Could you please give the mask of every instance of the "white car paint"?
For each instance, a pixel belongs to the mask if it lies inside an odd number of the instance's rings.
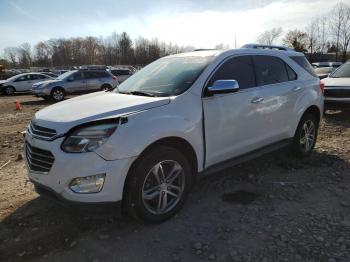
[[[129,118],[126,124],[120,124],[106,143],[93,152],[85,153],[65,153],[60,148],[65,137],[59,137],[53,141],[46,141],[35,138],[27,132],[26,141],[35,147],[51,151],[56,160],[48,174],[34,172],[28,168],[29,178],[50,189],[66,199],[78,202],[114,202],[122,200],[124,183],[127,175],[132,164],[149,145],[164,138],[173,137],[182,138],[192,146],[197,158],[197,171],[201,172],[213,165],[282,140],[292,138],[303,113],[311,106],[315,106],[323,113],[323,96],[321,92],[318,78],[310,75],[288,56],[303,55],[290,51],[243,49],[226,51],[201,51],[174,55],[175,57],[196,56],[214,56],[214,60],[210,63],[188,90],[178,96],[168,97],[151,97],[100,92],[68,100],[48,107],[36,113],[33,121],[40,126],[56,130],[60,135],[64,136],[77,125],[103,119],[115,118],[123,116]],[[279,84],[255,87],[233,93],[202,97],[203,89],[209,77],[224,60],[235,56],[260,54],[280,57],[299,75],[297,80]],[[74,194],[68,187],[72,179],[102,173],[107,173],[105,184],[101,192],[94,194]],[[254,104],[250,102],[259,96],[265,99],[260,103]]]

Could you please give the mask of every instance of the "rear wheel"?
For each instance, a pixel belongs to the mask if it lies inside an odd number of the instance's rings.
[[[309,113],[308,113],[304,115],[299,124],[295,135],[294,137],[293,146],[293,150],[296,155],[302,157],[309,156],[312,152],[316,143],[318,130],[318,123],[319,123],[317,119],[313,114]]]
[[[7,95],[13,95],[15,92],[15,88],[11,86],[7,86],[6,88],[5,86],[4,93]]]
[[[59,102],[63,100],[65,96],[65,93],[63,89],[61,88],[54,88],[51,92],[51,97],[55,102]]]
[[[101,91],[109,91],[113,88],[109,85],[107,84],[104,84],[103,86],[102,84]]]
[[[171,217],[182,208],[188,193],[191,184],[192,172],[190,164],[181,152],[173,148],[160,146],[140,157],[135,164],[129,175],[125,194],[124,205],[128,213],[134,217],[140,220],[151,223],[156,223],[161,222]]]

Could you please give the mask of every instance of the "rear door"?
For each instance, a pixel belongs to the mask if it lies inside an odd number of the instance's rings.
[[[267,144],[277,142],[284,139],[289,138],[292,127],[291,125],[293,117],[294,106],[297,98],[296,94],[301,91],[302,87],[297,85],[297,75],[289,65],[279,57],[264,55],[255,55],[253,57],[255,68],[257,84],[260,88],[260,92],[258,98],[260,101],[255,104],[255,110],[260,113],[262,119],[260,119],[261,125],[259,128],[263,135],[262,139],[264,139]]]
[[[100,90],[103,83],[103,76],[104,78],[103,72],[99,71],[88,71],[90,72],[86,72],[87,76],[87,90],[88,92],[92,92]]]

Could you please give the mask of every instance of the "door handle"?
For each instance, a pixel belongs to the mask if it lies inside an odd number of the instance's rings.
[[[251,101],[251,103],[258,104],[256,103],[260,103],[265,99],[261,97],[256,97],[257,98],[253,98]]]
[[[298,86],[297,86],[293,88],[293,91],[298,91],[302,89],[302,87]]]

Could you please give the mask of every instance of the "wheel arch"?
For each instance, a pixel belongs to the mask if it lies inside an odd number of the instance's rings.
[[[52,90],[58,89],[62,89],[66,95],[66,91],[64,87],[62,86],[55,86],[51,89],[50,94],[54,91]]]
[[[100,89],[101,89],[106,86],[110,89],[112,89],[113,88],[111,84],[107,83],[103,83],[100,87]]]
[[[8,86],[3,86],[3,90],[5,90],[7,88],[13,88],[15,93],[17,91],[15,86],[11,85],[6,85]]]
[[[149,152],[155,148],[159,146],[166,146],[174,148],[178,150],[182,153],[184,154],[184,156],[189,158],[190,159],[190,163],[194,177],[197,174],[198,170],[198,161],[196,153],[193,147],[188,141],[183,138],[179,137],[171,136],[172,137],[168,137],[162,138],[148,145],[134,161],[131,165],[128,171],[124,182],[123,189],[123,200],[125,197],[126,190],[130,176],[131,171],[134,167],[140,157]]]
[[[316,118],[318,122],[319,123],[320,123],[321,117],[321,111],[318,106],[314,105],[313,105],[309,107],[304,111],[304,112],[301,118],[306,114],[309,113],[313,114]]]
[[[319,124],[321,120],[321,116],[322,116],[320,108],[316,105],[312,105],[307,108],[306,109],[300,117],[296,127],[295,126],[294,134],[295,136],[295,132],[296,134],[300,122],[306,114],[310,113],[314,115],[316,118]]]

